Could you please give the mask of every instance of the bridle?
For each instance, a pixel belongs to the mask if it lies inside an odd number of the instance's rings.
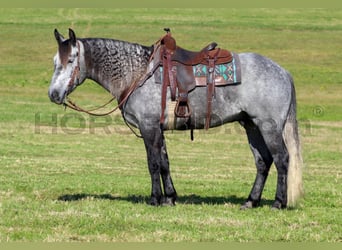
[[[79,112],[83,112],[90,115],[99,116],[105,116],[110,114],[123,107],[126,102],[130,96],[135,90],[143,85],[154,73],[163,63],[159,57],[158,60],[151,69],[146,71],[140,78],[134,81],[120,98],[118,105],[111,110],[107,112],[103,113],[96,113],[92,112],[105,107],[106,106],[116,99],[115,97],[111,98],[107,103],[96,108],[88,110],[80,107],[67,96],[63,104],[64,106]],[[68,88],[71,89],[74,85],[76,79],[77,81],[76,85],[80,84],[79,83],[80,77],[80,46],[77,40],[77,47],[78,51],[77,60],[77,64],[73,71],[71,78],[68,84]],[[152,61],[161,45],[161,42],[164,36],[154,44],[154,48],[153,52],[150,57],[148,64],[149,65]]]
[[[68,90],[70,90],[73,86],[75,81],[75,77],[77,81],[76,86],[79,84],[80,74],[80,46],[78,40],[77,42],[77,64],[74,69],[70,80],[68,84]]]

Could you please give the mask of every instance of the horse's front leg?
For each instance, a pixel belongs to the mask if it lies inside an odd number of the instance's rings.
[[[173,183],[170,172],[168,156],[166,146],[165,139],[162,131],[162,145],[160,154],[161,156],[161,174],[163,185],[165,195],[163,200],[162,203],[164,205],[174,205],[177,198],[177,194],[175,189]]]
[[[159,127],[154,127],[152,126],[147,129],[141,129],[142,136],[143,136],[147,154],[148,166],[151,178],[152,187],[150,205],[157,205],[164,204],[173,205],[176,199],[176,192],[174,188],[169,169],[169,164],[163,132],[161,131]],[[161,177],[162,177],[163,184],[165,196],[163,196],[161,185]]]

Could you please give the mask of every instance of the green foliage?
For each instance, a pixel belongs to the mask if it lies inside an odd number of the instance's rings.
[[[317,9],[54,9],[1,9],[0,14],[0,185],[0,241],[198,241],[320,241],[341,242],[342,220],[342,167],[341,152],[342,104],[341,100],[342,82],[342,42],[342,11]],[[272,58],[291,72],[296,84],[299,117],[305,164],[304,174],[305,198],[299,207],[292,210],[274,211],[270,210],[276,187],[276,170],[272,168],[263,196],[261,208],[240,212],[239,207],[247,196],[255,177],[255,166],[243,130],[235,123],[206,131],[195,131],[195,142],[190,142],[188,132],[167,132],[166,136],[173,179],[180,198],[175,207],[151,207],[146,204],[150,193],[150,179],[147,168],[145,151],[142,141],[134,136],[124,124],[118,113],[106,118],[95,118],[69,111],[50,103],[47,96],[47,89],[53,72],[52,59],[57,47],[53,35],[54,28],[65,34],[71,26],[80,37],[109,37],[150,45],[162,35],[164,27],[170,27],[179,44],[190,49],[199,49],[214,40],[222,47],[238,52],[254,51]],[[89,107],[99,105],[111,97],[97,85],[88,80],[72,95],[78,103]]]

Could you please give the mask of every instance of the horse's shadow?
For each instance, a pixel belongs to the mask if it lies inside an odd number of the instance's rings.
[[[234,195],[225,197],[213,196],[201,196],[194,194],[188,195],[178,196],[176,203],[181,204],[189,204],[200,205],[204,204],[211,205],[227,205],[225,204],[239,205],[243,204],[246,200],[246,198],[238,197]],[[59,196],[57,200],[62,201],[69,202],[73,201],[86,200],[91,199],[89,200],[97,199],[102,200],[125,201],[130,202],[135,204],[142,203],[148,203],[150,198],[149,196],[134,195],[122,196],[116,196],[109,194],[93,194],[82,193],[78,194],[67,194]],[[268,205],[272,204],[272,201],[263,199],[262,202],[263,204]]]

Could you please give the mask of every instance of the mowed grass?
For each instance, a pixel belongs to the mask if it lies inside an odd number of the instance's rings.
[[[342,242],[342,95],[342,42],[342,11],[314,9],[214,9],[210,10],[192,9],[2,9],[0,16],[0,241],[42,241],[46,242],[93,241],[241,241]],[[195,131],[195,141],[191,142],[189,132],[167,132],[166,137],[173,178],[179,197],[176,207],[152,207],[147,204],[151,188],[143,141],[134,136],[124,124],[118,113],[105,118],[95,118],[68,110],[49,102],[47,91],[53,70],[52,59],[56,51],[53,29],[57,28],[66,35],[71,26],[80,37],[108,37],[150,45],[162,35],[164,27],[170,27],[179,44],[190,49],[199,49],[212,41],[218,42],[220,46],[237,52],[252,51],[260,53],[273,59],[290,71],[295,79],[303,153],[305,164],[304,174],[305,198],[296,209],[276,211],[270,209],[275,194],[276,172],[273,166],[264,191],[261,207],[241,212],[238,207],[247,197],[255,177],[255,165],[243,130],[235,123],[206,131]],[[87,107],[100,105],[111,96],[89,80],[73,92],[73,98]]]

